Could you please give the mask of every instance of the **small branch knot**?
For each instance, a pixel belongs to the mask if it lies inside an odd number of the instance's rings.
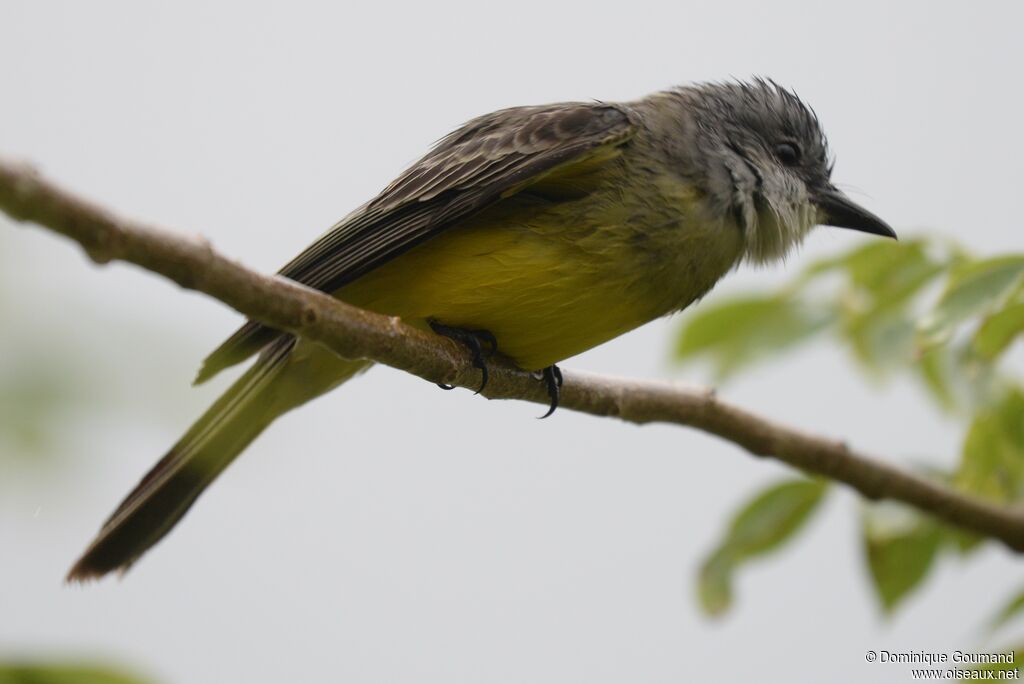
[[[321,319],[315,306],[308,305],[303,308],[301,316],[301,324],[305,327],[310,327],[316,324]]]

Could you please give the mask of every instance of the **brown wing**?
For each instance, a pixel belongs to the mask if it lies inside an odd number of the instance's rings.
[[[565,103],[552,105],[505,109],[474,119],[440,141],[431,152],[408,169],[370,202],[342,221],[280,270],[278,274],[324,292],[333,292],[376,267],[450,227],[457,222],[517,192],[566,165],[582,160],[601,148],[624,144],[635,130],[626,113],[617,106],[599,103]],[[206,359],[195,382],[202,382],[224,368],[244,360],[280,333],[251,320]]]

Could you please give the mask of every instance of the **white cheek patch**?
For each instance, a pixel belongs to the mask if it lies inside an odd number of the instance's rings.
[[[810,200],[803,183],[791,177],[765,178],[765,185],[754,223],[746,225],[746,261],[757,264],[783,259],[791,249],[799,245],[816,222],[817,212]]]

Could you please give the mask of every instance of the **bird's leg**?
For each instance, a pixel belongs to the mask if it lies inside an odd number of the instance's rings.
[[[482,375],[482,381],[475,394],[482,392],[488,383],[488,372],[485,357],[489,357],[497,351],[497,341],[494,335],[486,330],[472,330],[446,326],[434,320],[429,320],[429,325],[434,332],[442,336],[447,337],[467,347],[472,355],[472,365],[480,370]],[[439,387],[445,390],[451,390],[455,386],[439,383]],[[481,343],[487,344],[489,348],[485,353]]]
[[[559,404],[560,392],[563,381],[562,371],[556,365],[552,365],[545,368],[541,371],[541,377],[545,382],[550,400],[550,405],[549,409],[540,419],[548,418],[555,411]]]

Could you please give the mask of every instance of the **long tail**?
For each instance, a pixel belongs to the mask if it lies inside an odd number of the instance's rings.
[[[209,485],[275,418],[344,382],[370,365],[366,362],[344,360],[321,348],[296,342],[294,338],[282,337],[266,348],[252,367],[224,393],[149,472],[117,508],[67,576],[68,581],[96,578],[114,570],[125,571],[145,552],[168,533]]]

